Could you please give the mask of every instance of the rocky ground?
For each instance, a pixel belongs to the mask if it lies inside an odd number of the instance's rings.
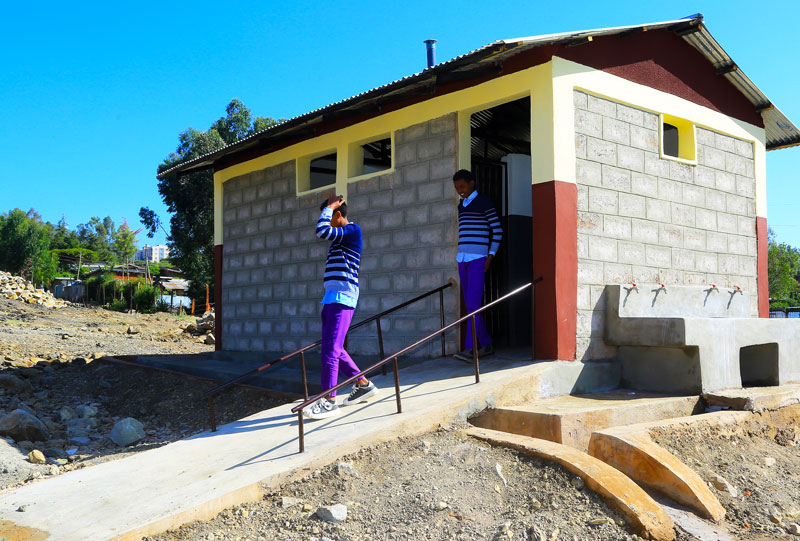
[[[756,540],[800,538],[800,455],[800,427],[789,426],[776,431],[759,422],[759,416],[754,415],[752,422],[746,424],[738,434],[721,433],[716,430],[705,430],[701,433],[683,431],[657,434],[655,440],[704,477],[726,511],[725,523],[734,538]]]
[[[419,438],[403,439],[363,450],[267,496],[261,501],[227,509],[211,521],[197,522],[149,539],[153,541],[196,540],[298,540],[321,539],[363,541],[371,539],[426,540],[462,539],[605,540],[633,539],[619,515],[608,508],[598,496],[584,487],[582,480],[557,465],[528,457],[509,449],[495,448],[466,436],[462,427],[449,427]]]
[[[208,419],[203,393],[215,384],[208,381],[103,361],[103,355],[160,354],[179,354],[209,352],[214,346],[206,345],[208,325],[191,318],[165,314],[143,315],[120,313],[68,304],[52,308],[46,305],[0,296],[0,480],[0,491],[43,476],[52,475],[159,446],[207,429]],[[237,388],[217,404],[218,422],[228,422],[281,403],[279,399],[250,388]]]

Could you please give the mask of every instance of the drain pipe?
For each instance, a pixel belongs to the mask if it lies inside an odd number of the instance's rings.
[[[433,67],[436,63],[435,56],[435,43],[438,41],[434,39],[430,39],[423,41],[426,45],[427,55],[427,68]]]

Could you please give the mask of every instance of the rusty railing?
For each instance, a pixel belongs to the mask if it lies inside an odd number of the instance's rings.
[[[478,349],[475,316],[480,313],[535,285],[543,279],[539,277],[534,280],[518,288],[445,326],[442,321],[442,328],[374,364],[361,372],[311,398],[306,397],[304,401],[291,409],[291,413],[297,413],[298,417],[299,441],[299,451],[304,453],[304,430],[303,409],[321,398],[354,382],[369,373],[384,366],[391,361],[393,365],[397,413],[402,413],[402,409],[398,365],[398,357],[440,335],[444,341],[444,333],[470,319],[472,327],[473,348],[473,362],[475,374],[475,384],[480,383],[480,375],[478,355]]]
[[[215,387],[204,394],[207,398],[212,432],[217,430],[215,419],[214,400],[216,394],[229,387],[237,384],[269,368],[299,355],[304,393],[304,399],[309,399],[308,392],[307,376],[305,364],[305,353],[310,350],[321,345],[321,339],[298,349],[279,358],[258,367],[233,379]],[[377,329],[380,357],[385,356],[381,323],[381,318],[435,294],[439,293],[440,319],[442,326],[444,326],[444,290],[455,286],[455,282],[451,280],[446,284],[390,308],[350,326],[348,333],[356,329],[375,321]],[[441,342],[442,356],[446,356],[445,345],[445,338],[442,333]],[[384,365],[382,372],[386,375],[386,369]]]

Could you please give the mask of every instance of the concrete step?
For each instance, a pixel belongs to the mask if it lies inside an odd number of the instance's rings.
[[[546,440],[567,445],[583,451],[587,450],[592,433],[605,428],[691,415],[702,411],[700,396],[668,396],[652,393],[619,390],[610,392],[582,395],[568,395],[538,400],[518,406],[491,409],[470,420],[472,425]]]
[[[779,386],[744,388],[722,390],[704,394],[703,397],[710,406],[728,407],[735,410],[754,411],[775,410],[787,406],[800,403],[800,384],[787,384]]]

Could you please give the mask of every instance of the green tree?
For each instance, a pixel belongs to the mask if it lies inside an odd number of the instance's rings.
[[[101,220],[99,217],[94,216],[86,224],[78,224],[76,234],[81,246],[97,252],[99,260],[109,262],[113,264],[118,262],[113,246],[116,231],[114,222],[108,215]]]
[[[57,250],[60,249],[73,249],[81,247],[81,242],[76,232],[69,229],[64,215],[53,230],[53,238],[51,244],[51,249]]]
[[[772,306],[778,307],[795,306],[800,305],[800,285],[796,279],[800,273],[800,254],[798,250],[787,244],[777,242],[774,230],[768,229],[768,272],[769,294]]]
[[[167,239],[170,250],[170,260],[182,270],[191,283],[189,294],[196,298],[205,298],[205,284],[213,285],[213,173],[207,170],[180,176],[172,175],[158,180],[158,190],[171,216],[169,221],[170,229]],[[158,167],[158,174],[179,164],[219,149],[240,139],[277,123],[273,118],[259,117],[254,120],[250,111],[239,99],[233,99],[226,108],[226,116],[215,121],[207,131],[199,131],[190,127],[179,135],[179,143],[176,151],[170,153]],[[143,207],[138,213],[151,239],[159,228],[164,229],[161,220],[153,210]]]
[[[21,275],[39,284],[49,285],[55,275],[57,262],[49,252],[53,231],[52,224],[42,222],[41,217],[33,208],[26,213],[19,209],[13,209],[1,217],[0,224],[0,268],[13,274]]]
[[[136,236],[142,229],[134,231],[130,229],[127,220],[123,219],[123,224],[113,233],[113,249],[115,254],[120,261],[127,262],[131,262],[136,250]]]

